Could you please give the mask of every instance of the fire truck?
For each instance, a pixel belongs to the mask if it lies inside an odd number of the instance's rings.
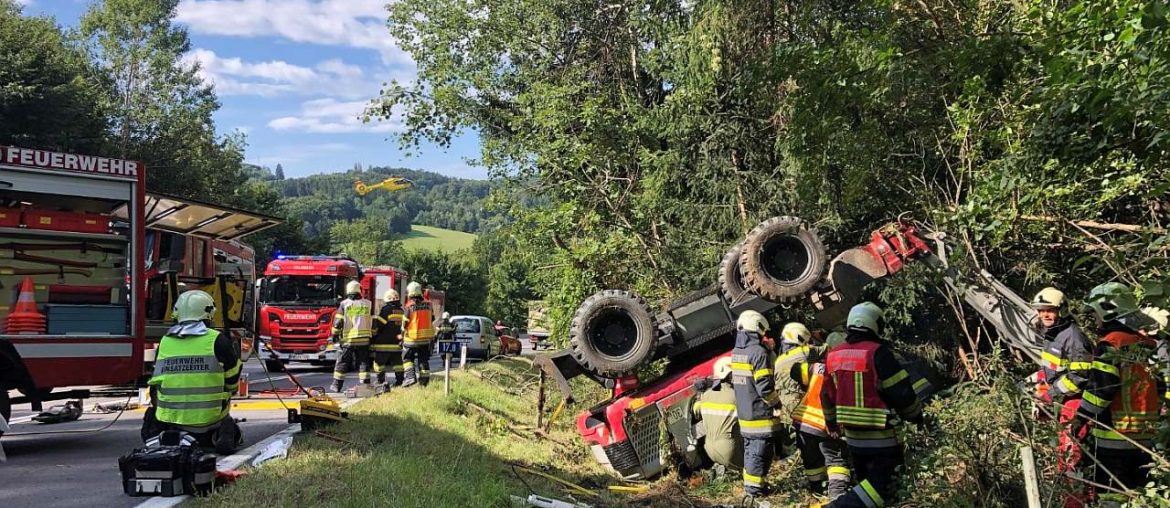
[[[210,289],[221,311],[215,326],[233,330],[245,328],[240,321],[249,302],[229,287],[250,286],[252,251],[237,239],[280,223],[280,219],[146,192],[144,166],[139,162],[0,145],[0,414],[7,420],[13,404],[29,403],[38,411],[43,401],[89,397],[91,390],[77,387],[114,386],[133,388],[148,376],[154,345],[169,325],[170,308],[179,293],[194,288]],[[12,389],[20,391],[17,397],[8,396]]]
[[[279,256],[268,264],[262,279],[257,282],[257,334],[263,344],[261,353],[268,371],[280,371],[291,361],[307,362],[317,365],[330,365],[336,361],[337,352],[330,339],[335,311],[343,298],[346,284],[354,279],[361,283],[363,294],[374,303],[374,313],[378,312],[382,304],[381,295],[388,289],[396,289],[404,300],[409,279],[408,273],[393,267],[380,266],[364,268],[351,258],[342,256]]]
[[[574,400],[568,379],[584,375],[611,390],[611,398],[580,413],[575,421],[578,432],[591,449],[596,460],[624,479],[646,479],[662,472],[667,462],[663,449],[675,450],[688,463],[698,463],[691,430],[694,381],[711,376],[714,363],[730,351],[734,343],[736,317],[745,310],[769,311],[781,305],[809,304],[820,326],[828,330],[842,327],[849,309],[859,302],[868,284],[901,271],[908,263],[923,262],[939,271],[947,291],[973,308],[998,331],[1000,339],[1038,364],[1044,339],[1032,325],[1036,314],[1025,300],[986,271],[967,277],[947,262],[945,234],[924,234],[913,222],[900,220],[874,231],[866,245],[846,250],[829,261],[817,232],[795,217],[775,217],[760,224],[725,254],[719,270],[719,283],[660,306],[657,313],[638,294],[621,290],[604,290],[583,301],[573,316],[569,349],[537,357],[537,363],[556,383],[568,403]],[[669,359],[663,375],[653,379],[638,378],[639,368],[656,359]]]

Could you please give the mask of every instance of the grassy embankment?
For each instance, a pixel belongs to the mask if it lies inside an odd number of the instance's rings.
[[[345,442],[312,435],[298,435],[287,459],[270,462],[222,492],[195,504],[202,507],[277,506],[317,506],[474,507],[511,506],[510,494],[527,497],[531,490],[538,494],[568,500],[570,496],[559,484],[522,472],[523,483],[512,471],[508,463],[518,463],[573,482],[601,494],[595,498],[577,495],[579,500],[595,506],[623,506],[635,500],[642,506],[685,506],[673,481],[636,497],[605,492],[608,485],[620,483],[601,469],[572,429],[574,409],[564,411],[546,438],[535,436],[529,427],[535,420],[537,369],[521,359],[492,361],[452,375],[452,394],[444,398],[441,374],[426,389],[406,388],[351,406],[351,420],[328,429],[328,434]],[[550,413],[559,398],[550,382]]]
[[[474,234],[434,227],[417,225],[411,225],[412,231],[402,237],[403,247],[407,250],[419,250],[452,252],[472,247],[476,238]]]

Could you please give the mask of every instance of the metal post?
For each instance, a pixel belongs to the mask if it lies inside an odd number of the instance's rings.
[[[542,422],[545,403],[545,373],[543,369],[540,369],[539,375],[538,390],[537,412],[536,419],[536,428],[540,429],[543,428]]]
[[[1040,496],[1033,452],[1031,446],[1025,446],[1020,449],[1024,476],[1028,508],[1041,508]]]
[[[459,368],[462,369],[466,368],[468,347],[465,342],[461,347]]]
[[[448,396],[450,392],[450,374],[451,354],[444,354],[444,395]]]

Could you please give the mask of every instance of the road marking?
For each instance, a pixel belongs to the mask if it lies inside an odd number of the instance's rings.
[[[279,401],[255,401],[233,402],[231,408],[233,410],[283,410],[289,408],[297,408],[299,401],[304,399],[289,400],[283,404]]]

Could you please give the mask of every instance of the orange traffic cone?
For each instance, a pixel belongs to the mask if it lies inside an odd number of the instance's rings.
[[[34,296],[35,292],[33,281],[31,277],[26,277],[22,284],[17,301],[12,311],[7,318],[7,334],[45,334],[47,330],[46,316],[38,312]]]

